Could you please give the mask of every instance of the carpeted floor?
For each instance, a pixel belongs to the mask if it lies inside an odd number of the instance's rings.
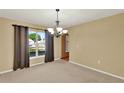
[[[57,62],[46,63],[36,66],[25,69],[12,72],[11,72],[4,74],[0,75],[0,82],[11,83],[84,83],[109,83],[114,82],[112,83],[120,82],[120,83],[124,82],[124,81],[107,75],[102,74],[98,72],[87,69],[73,64],[68,62],[66,62],[62,60],[58,60]]]

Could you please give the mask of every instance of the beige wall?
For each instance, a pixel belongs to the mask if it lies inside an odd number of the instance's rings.
[[[86,23],[69,28],[68,27],[69,33],[70,42],[69,40],[70,51],[70,60],[78,63],[86,65],[90,67],[104,71],[118,75],[124,77],[124,12],[123,14],[113,15],[115,16],[108,17],[94,21]]]
[[[14,47],[14,30],[12,26],[12,24],[16,24],[28,26],[39,28],[41,28],[41,26],[35,25],[29,23],[18,21],[8,19],[2,18],[0,18],[0,72],[3,71],[9,70],[13,68],[13,63]],[[54,43],[56,48],[55,49],[55,57],[58,58],[60,54],[59,53],[59,40],[55,38],[55,43]],[[42,62],[44,62],[44,57],[39,57],[41,58],[35,58],[30,60],[31,65],[36,64]]]

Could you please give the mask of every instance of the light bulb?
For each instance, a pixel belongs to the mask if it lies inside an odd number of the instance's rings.
[[[54,32],[53,28],[48,28],[47,30],[51,33],[52,32]]]
[[[52,34],[54,34],[54,31],[51,31],[53,32],[49,32]]]
[[[65,34],[68,33],[68,30],[63,30],[64,35]]]
[[[63,30],[63,28],[59,27],[56,28],[56,29],[58,32]]]

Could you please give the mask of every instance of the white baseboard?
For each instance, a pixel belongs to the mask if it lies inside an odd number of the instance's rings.
[[[61,58],[57,58],[54,60],[59,60]]]
[[[11,70],[1,71],[0,74],[9,73],[7,72],[12,72],[13,70],[14,69],[9,69]],[[38,63],[30,65],[30,67],[42,64],[45,62],[40,62],[42,63]],[[19,69],[18,68],[18,70],[19,70]]]
[[[39,63],[38,63],[30,65],[30,67],[43,64],[46,62],[41,62]]]
[[[9,69],[11,70],[1,71],[0,74],[9,73],[7,72],[12,72],[13,70],[14,69]]]
[[[79,66],[93,70],[99,72],[113,77],[118,78],[122,80],[124,80],[124,77],[120,76],[110,73],[97,69],[91,67],[81,64],[71,61],[69,61],[70,63],[75,64]]]

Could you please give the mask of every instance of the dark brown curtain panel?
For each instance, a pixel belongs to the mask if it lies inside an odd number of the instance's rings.
[[[45,62],[50,62],[54,61],[54,38],[46,29],[45,34],[45,48],[46,46],[45,50],[46,48],[45,55]]]
[[[13,70],[17,70],[17,69],[21,68],[21,69],[29,67],[29,60],[28,45],[28,27],[20,26],[16,25],[12,25],[14,26],[14,63]]]

